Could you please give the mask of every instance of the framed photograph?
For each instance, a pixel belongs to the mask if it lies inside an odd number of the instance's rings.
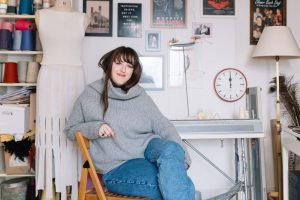
[[[83,12],[87,13],[90,19],[90,22],[86,30],[85,36],[112,36],[112,25],[113,27],[112,21],[113,23],[112,16],[112,10],[113,4],[112,0],[83,0]]]
[[[142,4],[138,3],[118,3],[118,37],[142,37]]]
[[[145,38],[145,50],[148,51],[160,51],[160,47],[161,39],[160,32],[158,31],[146,31]]]
[[[235,0],[203,0],[203,15],[209,15],[226,16],[234,16],[235,14]]]
[[[186,6],[187,0],[150,0],[151,2],[151,26],[154,27],[167,27],[178,28],[182,28],[186,27]]]
[[[163,79],[164,75],[163,70],[164,72],[163,63],[163,56],[140,56],[139,58],[141,62],[143,70],[141,78],[139,84],[147,90],[163,90],[164,85],[164,81]]]
[[[200,36],[202,38],[208,38],[212,37],[212,24],[210,23],[194,22],[192,24],[192,28],[193,32],[192,34],[196,36]]]
[[[266,0],[251,0],[250,3],[250,44],[257,44],[258,41],[263,30],[265,26],[282,26],[286,25],[286,0],[278,0],[274,1]]]

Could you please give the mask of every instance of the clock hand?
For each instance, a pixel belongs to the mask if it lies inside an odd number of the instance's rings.
[[[229,75],[229,81],[230,85],[229,83],[230,87],[231,88],[232,88],[232,84],[231,81],[232,83],[231,73],[230,71],[230,75],[229,73],[230,77]]]

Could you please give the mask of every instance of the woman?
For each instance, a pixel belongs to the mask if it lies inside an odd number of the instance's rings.
[[[142,71],[141,65],[137,54],[134,50],[128,47],[119,47],[104,55],[99,62],[99,66],[104,70],[105,74],[104,78],[96,81],[89,85],[78,99],[74,107],[66,126],[65,132],[68,138],[75,140],[74,132],[80,130],[90,141],[90,153],[98,172],[103,174],[103,180],[109,191],[124,195],[137,196],[141,196],[156,200],[167,199],[193,200],[195,192],[194,186],[191,180],[187,175],[186,171],[186,167],[190,165],[190,159],[175,128],[160,112],[152,100],[138,84]]]

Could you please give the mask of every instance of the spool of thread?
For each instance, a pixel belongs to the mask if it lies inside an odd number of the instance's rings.
[[[50,8],[50,3],[48,2],[44,2],[43,4],[43,8],[46,9],[46,8]]]
[[[39,33],[40,32],[36,31],[35,40],[35,51],[42,51],[42,45],[40,40]]]
[[[3,82],[3,63],[0,63],[0,82]]]
[[[32,0],[20,0],[19,9],[19,14],[26,14],[31,15],[33,14],[32,9]]]
[[[32,30],[34,26],[33,23],[27,20],[21,19],[20,19],[16,21],[16,25],[15,25],[17,30]]]
[[[8,0],[7,2],[8,6],[17,6],[17,1],[15,0]]]
[[[32,30],[23,30],[22,33],[21,46],[21,50],[23,50],[32,51],[33,49],[33,45]]]
[[[40,66],[39,63],[35,62],[29,62],[28,65],[27,69],[26,82],[29,83],[36,83],[37,81],[38,74]]]
[[[17,10],[16,6],[8,6],[7,10],[7,14],[17,14]]]
[[[8,83],[17,83],[18,81],[18,80],[17,63],[13,62],[6,62],[5,64],[4,75],[3,82]]]
[[[21,50],[21,46],[22,32],[21,30],[15,30],[14,33],[13,48],[13,50]]]
[[[19,61],[17,65],[18,67],[18,78],[19,82],[23,82],[22,83],[26,82],[26,78],[27,72],[28,62],[26,61]]]
[[[8,31],[10,30],[4,29],[0,29],[0,49],[5,50],[12,50],[12,32]]]
[[[13,23],[3,21],[1,25],[1,29],[6,29],[10,31],[11,33],[12,31],[13,33],[14,27]]]

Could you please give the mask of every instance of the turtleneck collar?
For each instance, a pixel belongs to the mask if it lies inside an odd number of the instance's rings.
[[[108,97],[114,99],[122,100],[126,100],[134,98],[138,96],[144,92],[144,89],[137,84],[131,88],[126,92],[120,88],[118,87],[114,87],[111,81],[112,80],[109,80],[108,85]],[[92,87],[97,90],[101,95],[102,92],[104,83],[104,79],[100,79],[92,83],[91,86]]]

